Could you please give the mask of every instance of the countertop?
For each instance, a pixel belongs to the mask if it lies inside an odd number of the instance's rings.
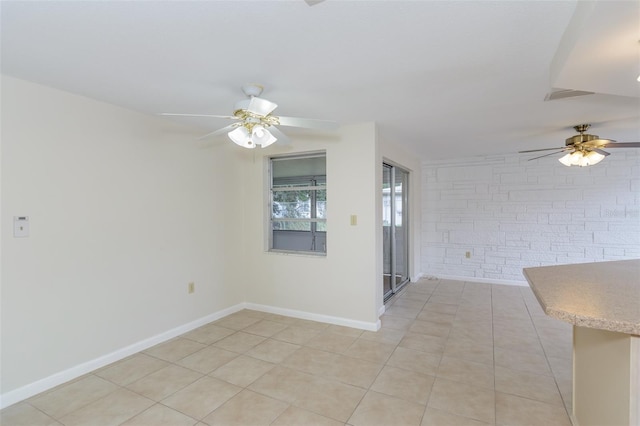
[[[578,326],[636,335],[640,335],[640,260],[630,260],[538,267],[525,268],[523,272],[545,313],[552,317]]]

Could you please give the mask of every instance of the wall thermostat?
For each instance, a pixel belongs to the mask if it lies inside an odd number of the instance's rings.
[[[28,216],[14,216],[14,237],[18,238],[29,237],[29,220]]]

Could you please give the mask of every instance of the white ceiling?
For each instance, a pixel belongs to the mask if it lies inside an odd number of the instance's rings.
[[[1,1],[1,73],[51,86],[149,114],[168,112],[231,114],[235,102],[244,98],[240,86],[251,81],[265,85],[263,97],[279,104],[276,114],[338,121],[343,124],[375,120],[382,139],[407,145],[425,160],[471,155],[511,153],[526,149],[560,146],[574,133],[570,126],[586,122],[594,125],[589,133],[620,141],[640,141],[640,28],[640,1],[353,1],[327,0],[311,7],[302,0],[280,1]],[[593,91],[598,94],[544,102],[544,98],[552,87]],[[229,124],[223,120],[199,118],[180,121],[198,127],[205,133]],[[296,131],[283,127],[295,142]]]

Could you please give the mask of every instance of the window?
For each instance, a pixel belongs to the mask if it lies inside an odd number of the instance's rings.
[[[326,210],[327,206],[326,185],[326,153],[316,153],[302,156],[275,157],[270,159],[270,250],[318,253],[326,253]]]

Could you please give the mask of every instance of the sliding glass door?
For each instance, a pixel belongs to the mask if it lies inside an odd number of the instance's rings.
[[[409,281],[409,263],[408,258],[409,248],[408,187],[409,173],[401,168],[385,163],[383,167],[382,203],[383,215],[383,292],[385,300],[390,297]]]

